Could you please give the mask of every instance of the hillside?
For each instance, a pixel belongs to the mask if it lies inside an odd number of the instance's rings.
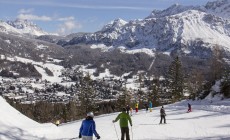
[[[152,112],[145,113],[145,110],[142,110],[136,114],[134,112],[132,118],[133,122],[133,126],[130,132],[131,136],[134,140],[143,140],[166,139],[211,139],[220,140],[218,139],[226,140],[230,138],[230,133],[229,129],[230,125],[230,100],[220,100],[220,97],[210,98],[209,97],[204,100],[200,101],[184,101],[178,103],[165,106],[167,123],[166,125],[159,125],[159,107],[154,107]],[[32,140],[67,140],[74,137],[78,137],[79,129],[81,124],[81,120],[62,124],[58,127],[51,123],[44,124],[40,124],[31,120],[12,108],[1,96],[0,99],[0,105],[2,109],[0,111],[1,114],[0,119],[0,140],[13,140],[17,139]],[[116,135],[116,130],[120,138],[120,132],[119,127],[117,122],[114,127],[111,121],[116,118],[117,113],[112,114],[108,114],[95,117],[95,121],[97,126],[97,130],[101,137],[101,140],[114,140],[118,139]],[[187,109],[187,103],[189,102],[192,106],[192,113],[186,113]]]
[[[202,71],[204,75],[208,75],[207,69],[209,69],[212,57],[216,49],[221,53],[221,58],[223,61],[223,65],[227,65],[230,59],[230,21],[228,13],[229,9],[229,0],[217,0],[219,1],[210,2],[203,6],[186,6],[175,4],[163,10],[154,10],[147,16],[142,19],[135,19],[128,21],[118,18],[103,26],[102,30],[92,33],[74,33],[69,35],[63,36],[50,35],[46,33],[36,25],[26,20],[4,21],[0,21],[0,43],[1,55],[18,56],[33,60],[46,62],[47,58],[64,60],[59,65],[73,67],[77,65],[90,66],[98,71],[93,74],[98,75],[108,69],[114,76],[120,76],[126,73],[130,73],[130,77],[138,74],[138,71],[142,71],[147,75],[155,75],[165,76],[168,67],[175,56],[179,56],[183,62],[183,67],[184,71],[188,71],[197,70]]]
[[[43,100],[53,102],[67,102],[80,94],[79,86],[82,76],[89,74],[94,83],[93,87],[98,96],[98,100],[113,99],[117,99],[126,86],[135,98],[134,100],[145,100],[146,97],[138,95],[140,90],[146,93],[153,91],[154,80],[158,82],[160,89],[156,92],[162,100],[166,97],[171,98],[170,92],[166,92],[169,88],[169,81],[167,78],[172,61],[178,56],[181,62],[181,75],[183,75],[185,88],[182,94],[195,94],[200,97],[200,93],[205,95],[210,92],[210,88],[214,85],[215,81],[220,80],[223,76],[225,70],[229,68],[230,56],[230,22],[228,14],[229,6],[229,0],[217,0],[219,1],[210,2],[203,6],[186,6],[175,4],[163,10],[154,10],[147,16],[142,19],[126,21],[119,18],[107,24],[99,31],[92,33],[75,33],[65,36],[58,36],[46,34],[39,36],[27,31],[44,31],[36,25],[26,20],[18,20],[14,21],[0,22],[0,34],[0,80],[0,95],[17,98],[19,102],[30,103]],[[189,89],[185,86],[191,86],[189,90],[194,90],[199,93],[186,93]],[[198,84],[194,86],[194,78]]]
[[[49,33],[30,21],[23,18],[10,21],[4,21],[0,19],[0,122],[0,140],[66,140],[77,139],[82,119],[87,111],[94,110],[97,130],[103,140],[120,140],[120,131],[118,123],[112,123],[123,106],[138,103],[141,109],[145,104],[152,100],[154,107],[152,112],[141,111],[132,114],[133,126],[130,130],[131,140],[161,140],[165,139],[184,140],[190,139],[195,140],[211,139],[216,140],[230,140],[230,4],[230,0],[213,0],[205,5],[194,6],[174,4],[165,9],[152,11],[141,19],[133,19],[128,21],[118,18],[106,24],[98,31],[89,33],[83,32],[60,35]],[[49,23],[54,22],[53,28],[58,28],[62,31],[84,29],[86,25],[80,24],[82,20],[72,12],[73,16],[64,16],[68,13],[67,8],[76,9],[56,3],[60,9],[66,7],[63,15],[57,11],[50,18]],[[48,10],[56,10],[56,5],[42,3],[40,9],[21,9],[18,13],[23,12],[28,13],[31,20],[35,21],[31,16],[41,19],[47,16],[36,16],[37,12],[46,15],[53,13]],[[165,105],[167,124],[159,126],[160,116],[160,105]],[[86,7],[81,10],[111,10],[107,7],[103,9],[100,5],[98,9]],[[186,113],[188,102],[192,105],[192,113]],[[52,123],[57,119],[63,120],[58,127]],[[86,13],[78,12],[84,16],[84,23],[89,20]],[[45,21],[37,21],[45,28],[49,28],[49,24],[41,24]],[[3,4],[11,5],[11,2],[3,2]],[[21,2],[14,5],[22,6]],[[91,21],[98,22],[99,18]],[[53,8],[42,10],[46,8],[50,6]],[[27,6],[33,5],[32,1]],[[12,11],[9,10],[6,15]]]
[[[153,10],[149,16],[143,17],[143,19],[135,19],[128,21],[118,18],[103,26],[103,28],[93,33],[76,33],[66,37],[60,38],[49,36],[39,36],[37,39],[55,43],[61,46],[71,53],[72,58],[67,62],[73,65],[77,65],[81,64],[85,65],[89,64],[96,69],[104,71],[107,67],[112,74],[119,76],[125,73],[132,72],[130,76],[137,75],[138,71],[142,71],[150,75],[159,75],[164,76],[170,63],[175,56],[179,56],[183,62],[184,71],[199,70],[208,75],[207,69],[209,71],[212,57],[213,57],[216,49],[221,53],[221,59],[223,59],[223,65],[227,65],[230,59],[230,27],[229,29],[230,21],[228,12],[229,10],[229,0],[217,0],[219,1],[210,2],[203,6],[186,6],[175,4],[166,9],[160,10]]]

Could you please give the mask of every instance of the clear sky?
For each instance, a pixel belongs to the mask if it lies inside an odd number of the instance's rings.
[[[99,30],[106,24],[115,19],[120,18],[127,21],[135,19],[142,19],[146,17],[150,14],[152,10],[156,9],[161,10],[167,8],[173,4],[177,3],[183,5],[205,5],[209,1],[215,1],[213,0],[0,0],[0,20],[15,20],[16,18],[27,19],[32,21],[44,30],[48,32],[57,32],[61,34],[66,34],[74,32],[94,32]]]

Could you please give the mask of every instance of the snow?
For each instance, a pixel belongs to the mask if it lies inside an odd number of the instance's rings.
[[[11,44],[11,41],[9,40],[5,40],[6,43]]]
[[[37,46],[37,49],[42,49],[40,50],[45,49],[49,47],[42,44],[41,44]]]
[[[120,47],[116,47],[121,50],[121,52],[129,54],[141,53],[145,53],[150,56],[153,57],[155,56],[155,54],[153,50],[153,49],[146,48],[142,48],[141,46],[141,48],[127,49],[127,48],[123,46],[118,46]],[[101,49],[102,52],[107,52],[113,50],[114,50],[115,47],[113,46],[107,46],[103,44],[94,44],[89,47],[92,49]]]
[[[49,34],[45,32],[40,29],[35,25],[31,23],[30,23],[27,21],[23,21],[15,20],[17,21],[12,22],[14,21],[8,21],[8,23],[3,21],[0,22],[0,26],[3,26],[6,30],[8,33],[11,32],[18,34],[29,34],[38,36],[43,35],[47,35]],[[22,27],[18,28],[16,27],[20,26]],[[5,32],[5,30],[3,31],[1,32]]]
[[[0,59],[5,59],[6,57],[4,55],[0,55]]]
[[[163,54],[170,56],[171,52],[175,49],[174,48],[170,48],[169,50],[163,52]]]
[[[133,122],[133,126],[130,130],[130,135],[132,140],[142,140],[165,139],[213,139],[217,140],[222,139],[230,139],[230,99],[220,100],[220,98],[216,97],[211,104],[208,100],[196,101],[184,101],[169,105],[164,106],[167,114],[166,118],[167,124],[159,125],[160,118],[159,113],[160,107],[154,107],[152,112],[146,112],[145,110],[141,110],[136,114],[135,112],[131,117]],[[1,108],[0,113],[0,140],[13,140],[17,139],[30,140],[65,140],[79,136],[78,135],[80,126],[82,120],[72,121],[74,122],[64,123],[57,127],[51,123],[40,124],[28,118],[13,108],[0,96],[0,104]],[[101,137],[101,140],[117,140],[116,130],[120,140],[120,132],[119,123],[112,123],[118,114],[118,113],[107,114],[95,117],[95,119],[97,130]],[[188,102],[192,105],[192,112],[186,114]]]
[[[214,86],[212,86],[212,90],[216,92],[220,92],[220,88],[221,82],[220,79],[218,82],[217,80]]]
[[[97,48],[101,49],[102,52],[107,52],[112,49],[114,48],[111,46],[109,47],[103,44],[96,44],[98,45],[95,44],[93,45],[89,48],[94,49],[99,49]]]
[[[119,46],[121,47],[117,47],[122,51],[120,52],[131,54],[140,53],[144,53],[152,57],[155,57],[155,51],[154,53],[153,49],[145,48],[139,48],[127,49],[123,46]]]
[[[34,65],[36,69],[42,76],[42,80],[46,80],[51,82],[52,83],[56,83],[56,82],[60,83],[62,80],[62,78],[58,76],[61,75],[61,71],[65,68],[63,66],[57,65],[50,63],[37,62],[32,60],[16,56],[13,58],[7,57],[7,60],[12,61],[18,61],[24,63],[30,63]],[[53,74],[55,76],[48,76],[45,70],[45,68],[49,69]],[[57,59],[54,61],[58,61]]]
[[[186,42],[192,40],[200,39],[205,42],[210,42],[213,44],[218,44],[219,46],[223,46],[227,49],[229,49],[230,44],[229,39],[230,41],[230,37],[226,35],[227,30],[226,30],[220,25],[221,26],[216,26],[214,30],[213,28],[214,28],[212,24],[204,22],[203,19],[206,14],[206,13],[201,12],[194,10],[190,10],[177,15],[175,16],[183,17],[183,23],[184,21],[182,36],[184,42]]]

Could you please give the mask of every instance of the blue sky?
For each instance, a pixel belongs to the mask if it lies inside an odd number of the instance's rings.
[[[115,19],[120,18],[127,21],[135,19],[142,19],[146,17],[150,14],[152,10],[156,9],[161,10],[167,8],[173,4],[177,3],[183,5],[205,5],[209,1],[215,1],[213,0],[0,0],[0,20],[13,20],[17,18],[27,19],[32,21],[44,30],[48,32],[57,32],[61,34],[66,34],[76,32],[94,32],[99,30],[106,24]]]

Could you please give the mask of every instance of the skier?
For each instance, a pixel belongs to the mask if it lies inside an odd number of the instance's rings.
[[[136,114],[138,111],[138,103],[136,103],[135,106]]]
[[[126,109],[127,114],[129,114],[130,106],[128,105],[127,104]]]
[[[188,113],[192,111],[191,108],[191,104],[188,103],[188,109],[187,113]]]
[[[130,114],[132,117],[132,115],[133,110],[131,106],[130,110]]]
[[[56,119],[55,125],[58,126],[59,126],[60,122],[59,118],[57,121]]]
[[[126,135],[126,140],[130,140],[129,131],[128,122],[128,120],[132,128],[132,121],[130,117],[126,112],[126,108],[123,108],[122,111],[122,113],[121,113],[117,116],[115,120],[111,121],[114,123],[118,121],[119,120],[120,120],[121,136],[121,140],[124,140],[124,135]]]
[[[150,100],[149,103],[150,112],[152,112],[152,102]]]
[[[145,104],[146,114],[148,111],[148,106],[146,102]]]
[[[166,120],[165,117],[166,115],[163,105],[161,109],[160,108],[160,113],[161,117],[160,124],[162,124],[162,119],[164,119],[164,123],[166,124]]]
[[[82,121],[81,128],[80,126],[79,138],[82,138],[82,140],[93,140],[93,134],[98,138],[96,139],[100,139],[100,137],[96,130],[96,125],[94,120],[93,119],[94,115],[93,112],[88,112],[90,113],[87,113],[86,119]]]

